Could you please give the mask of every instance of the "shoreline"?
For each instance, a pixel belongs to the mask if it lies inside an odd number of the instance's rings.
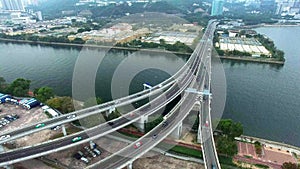
[[[253,29],[261,27],[300,27],[300,23],[298,24],[268,24],[260,23],[262,24],[252,25],[243,26],[244,28],[248,28]]]
[[[22,40],[8,39],[4,38],[0,38],[0,42],[9,42],[23,44],[29,44],[40,45],[38,44],[53,46],[80,47],[96,48],[107,49],[114,49],[121,50],[136,51],[149,52],[162,53],[166,53],[182,55],[189,55],[189,56],[193,53],[178,52],[174,51],[162,50],[157,49],[139,48],[122,47],[114,46],[97,45],[91,44],[81,44],[69,43],[51,42],[36,41]]]
[[[254,139],[256,141],[258,141],[265,144],[265,145],[269,147],[272,146],[275,148],[277,148],[283,150],[289,150],[290,152],[294,152],[299,155],[300,155],[300,147],[298,147],[294,145],[289,144],[281,142],[270,140],[262,138],[260,138],[252,136],[243,135],[239,137],[243,140],[241,141],[251,142],[251,139],[253,143]],[[291,151],[292,150],[294,151]]]
[[[78,44],[70,43],[50,42],[45,42],[41,41],[35,42],[37,41],[20,40],[10,39],[0,38],[0,42],[7,42],[23,44],[45,45],[52,46],[56,46],[75,47],[85,47],[99,49],[107,49],[105,50],[114,49],[121,50],[136,51],[147,52],[164,53],[175,54],[189,56],[193,53],[187,53],[171,51],[155,49],[149,49],[143,48],[145,49],[137,48],[122,47],[114,46],[97,45],[89,44]],[[220,59],[229,60],[244,61],[248,62],[252,62],[268,64],[273,64],[284,65],[284,62],[280,61],[279,61],[259,60],[251,58],[234,57],[226,56],[219,56]]]
[[[260,60],[248,57],[240,57],[224,56],[219,56],[220,59],[227,60],[243,61],[250,62],[258,63],[271,64],[284,65],[284,62],[283,61],[269,60]]]

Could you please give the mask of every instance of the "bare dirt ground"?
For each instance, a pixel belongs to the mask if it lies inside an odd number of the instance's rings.
[[[162,155],[152,157],[139,159],[134,162],[133,164],[133,168],[136,169],[202,169],[206,168],[202,165],[197,163],[192,162],[188,162],[186,161],[173,158]]]
[[[14,169],[15,169],[23,167],[23,169],[54,169],[54,168],[47,165],[40,161],[39,160],[33,159],[34,160],[30,160],[22,162],[18,164],[14,165]]]
[[[200,164],[195,163],[177,159],[171,157],[167,157],[156,152],[150,151],[144,156],[148,156],[137,160],[134,162],[133,167],[135,169],[176,169],[180,168],[189,169],[200,169],[205,167]],[[89,165],[96,162],[109,156],[114,152],[117,152],[129,144],[107,138],[102,138],[94,141],[99,147],[98,148],[102,153],[100,157],[93,158],[87,155],[88,160],[92,161],[89,164]],[[80,169],[86,167],[87,165],[83,163],[83,162],[72,157],[79,150],[86,154],[83,147],[90,144],[85,144],[80,146],[64,151],[58,153],[54,153],[47,156],[52,159],[58,159],[62,163],[67,166],[73,169]]]
[[[107,157],[111,155],[111,152],[116,152],[118,151],[127,145],[127,143],[120,142],[106,138],[100,138],[100,139],[93,141],[99,146],[98,148],[102,153],[100,157],[93,158],[84,150],[84,146],[88,146],[89,148],[89,143],[85,144],[63,151],[62,151],[48,155],[47,157],[53,159],[53,160],[57,159],[58,160],[62,163],[70,168],[75,169],[81,169],[86,167],[87,165],[86,164],[81,161],[74,158],[73,156],[76,152],[80,151],[84,153],[89,161],[90,161],[89,165]]]
[[[193,133],[187,132],[189,133],[186,133],[180,141],[187,143],[195,143],[193,142],[197,139],[197,135],[194,133]]]

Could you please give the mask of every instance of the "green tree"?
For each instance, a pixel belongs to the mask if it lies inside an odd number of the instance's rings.
[[[58,109],[58,111],[61,107],[61,99],[57,97],[53,98],[52,98],[46,101],[46,104],[51,107],[55,109]]]
[[[222,119],[219,123],[217,127],[217,129],[222,131],[223,133],[224,134],[229,137],[229,138],[234,139],[234,137],[238,137],[243,134],[243,127],[241,123],[236,123],[234,122],[230,119]]]
[[[300,169],[300,165],[295,164],[295,163],[290,162],[287,162],[283,163],[283,164],[281,168],[284,169]]]
[[[163,121],[163,117],[161,116],[157,117],[148,117],[148,121],[149,120],[145,125],[145,131],[147,132],[151,130],[155,127],[160,123]]]
[[[260,142],[257,141],[254,143],[255,147],[256,154],[261,155],[262,153],[262,146]]]
[[[58,110],[62,113],[65,114],[71,112],[73,112],[75,110],[73,105],[73,101],[71,97],[55,97],[53,98],[52,98],[46,101],[46,104],[53,108],[57,109]]]
[[[72,42],[71,40],[72,43],[83,44],[86,42],[82,39],[80,38],[75,38]]]
[[[164,47],[166,45],[166,41],[164,39],[160,39],[160,41],[159,39],[160,45]]]
[[[219,137],[217,140],[217,148],[218,152],[224,154],[228,156],[234,156],[238,151],[236,142],[225,136],[223,137]]]
[[[30,80],[22,79],[24,78],[19,78],[17,79],[10,84],[7,89],[7,92],[15,96],[27,96],[28,94],[29,89],[31,81]]]
[[[0,92],[5,92],[6,84],[6,80],[2,77],[0,77]]]
[[[48,87],[42,87],[40,88],[35,90],[34,93],[35,97],[41,102],[45,102],[49,99],[53,97],[54,97],[54,93],[52,88]]]

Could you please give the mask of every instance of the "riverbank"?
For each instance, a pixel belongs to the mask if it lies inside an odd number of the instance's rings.
[[[300,23],[296,23],[298,24],[260,24],[256,25],[242,26],[245,28],[251,29],[255,28],[264,27],[300,27]]]
[[[43,41],[35,42],[37,41],[20,40],[8,39],[0,38],[0,41],[3,42],[7,42],[23,44],[45,45],[52,46],[56,46],[75,47],[81,47],[94,48],[98,48],[107,50],[112,49],[122,50],[135,51],[149,52],[162,53],[169,53],[177,55],[182,55],[189,56],[193,53],[187,53],[170,51],[159,49],[148,49],[132,48],[128,47],[108,46],[102,45],[82,44],[67,43],[51,42],[41,42]],[[273,64],[277,64],[282,65],[285,63],[282,61],[262,60],[254,59],[255,58],[235,57],[225,56],[221,56],[218,58],[223,59],[232,60],[243,61],[260,63]]]
[[[161,49],[148,49],[142,48],[144,49],[139,48],[127,47],[109,46],[102,45],[84,44],[67,43],[53,42],[34,41],[24,40],[20,40],[10,39],[0,38],[0,42],[9,42],[23,44],[45,45],[52,46],[56,46],[75,47],[83,47],[94,48],[98,48],[107,50],[112,49],[122,50],[137,51],[147,52],[164,53],[170,53],[174,54],[190,56],[192,53],[177,52],[173,51],[169,51]]]
[[[267,60],[260,59],[248,57],[241,57],[235,56],[237,57],[229,56],[219,56],[220,59],[229,60],[242,61],[251,62],[260,63],[271,64],[284,65],[284,62],[283,61]]]
[[[260,165],[263,166],[269,166],[270,168],[277,169],[281,169],[281,166],[285,163],[289,162],[295,164],[296,164],[300,163],[300,148],[290,145],[269,140],[254,137],[246,136],[241,136],[237,138],[234,139],[237,140],[238,152],[233,158],[237,165],[244,166],[254,166]],[[258,141],[261,146],[261,153],[259,153],[256,149],[256,147],[257,143]]]
[[[251,136],[247,136],[243,135],[239,138],[235,138],[237,139],[235,140],[242,141],[250,143],[255,143],[253,142],[258,141],[263,144],[267,147],[271,147],[275,149],[279,149],[283,151],[290,152],[292,153],[293,152],[298,155],[300,156],[300,147],[298,147],[291,145],[274,141],[270,140],[268,140]]]

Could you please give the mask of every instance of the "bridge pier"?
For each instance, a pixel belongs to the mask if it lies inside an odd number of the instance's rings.
[[[180,138],[182,134],[182,129],[183,125],[182,120],[177,127],[172,131],[171,136],[172,137],[176,139],[180,139]]]
[[[62,131],[64,136],[68,136],[67,135],[66,129],[64,123],[62,126]]]
[[[145,132],[145,125],[148,121],[148,116],[142,115],[140,119],[139,121],[138,119],[138,121],[134,123],[134,127],[135,125],[141,132]]]
[[[132,166],[132,162],[128,164],[127,169],[132,169],[133,167]]]
[[[203,144],[202,143],[202,128],[201,123],[202,117],[202,113],[201,109],[202,105],[201,105],[202,99],[200,99],[201,101],[197,101],[193,109],[194,110],[198,112],[198,116],[199,120],[198,122],[199,124],[197,134],[197,143]]]
[[[112,112],[113,112],[117,109],[115,107],[111,107],[108,111],[104,112],[107,114],[105,114],[107,118]]]

